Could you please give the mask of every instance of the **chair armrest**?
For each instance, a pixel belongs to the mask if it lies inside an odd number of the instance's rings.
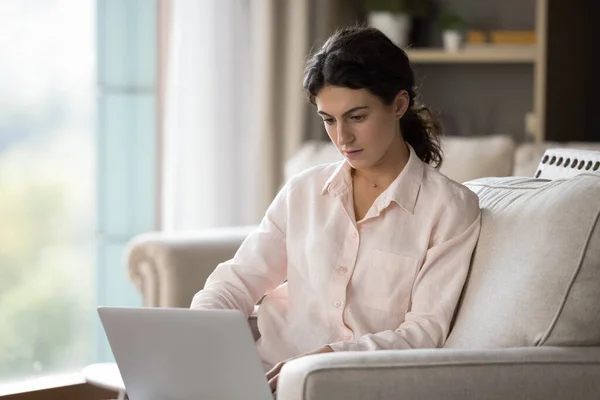
[[[144,306],[151,307],[189,307],[194,294],[203,288],[206,280],[218,264],[232,258],[243,241],[254,227],[243,227],[210,229],[194,232],[172,233],[149,233],[138,236],[130,242],[126,255],[130,278],[137,289],[141,292]]]
[[[473,350],[457,349],[429,349],[367,352],[329,353],[305,357],[290,361],[282,368],[277,389],[278,399],[289,400],[384,399],[436,399],[455,400],[484,398],[489,399],[596,399],[600,397],[600,347],[534,347],[525,348]]]

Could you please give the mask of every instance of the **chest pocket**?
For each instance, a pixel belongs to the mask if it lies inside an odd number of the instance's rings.
[[[364,291],[362,291],[363,299],[363,303],[368,306],[391,314],[399,314],[408,312],[413,284],[419,269],[419,260],[408,256],[384,251],[376,249],[373,252],[369,262],[369,267],[365,274]]]

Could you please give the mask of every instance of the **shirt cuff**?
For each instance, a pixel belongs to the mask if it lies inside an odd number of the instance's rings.
[[[358,341],[339,341],[341,342],[336,342],[328,345],[334,352],[347,351],[356,351],[360,350]]]

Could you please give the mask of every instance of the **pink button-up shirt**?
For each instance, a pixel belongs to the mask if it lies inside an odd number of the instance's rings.
[[[291,179],[277,195],[260,225],[243,243],[232,259],[219,265],[209,278],[205,286],[193,299],[191,308],[238,309],[249,315],[258,301],[267,293],[259,309],[258,324],[262,336],[256,343],[265,368],[292,357],[328,345],[335,351],[430,348],[442,346],[448,334],[451,321],[464,284],[480,228],[480,210],[477,196],[464,186],[449,179],[419,159],[410,145],[410,158],[404,169],[393,182],[376,200],[363,219],[357,222],[354,215],[351,167],[344,161],[312,168]]]

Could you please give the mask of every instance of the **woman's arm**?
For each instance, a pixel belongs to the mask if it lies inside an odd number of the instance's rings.
[[[289,183],[278,194],[269,207],[259,227],[246,238],[232,259],[218,265],[214,272],[210,275],[203,289],[194,296],[191,305],[192,309],[236,309],[242,311],[248,316],[253,312],[254,306],[262,296],[271,291],[283,282],[287,275],[286,229],[287,223],[287,206]]]
[[[392,349],[433,348],[442,346],[447,337],[452,319],[469,269],[472,253],[479,237],[481,217],[478,199],[475,194],[464,188],[447,201],[447,205],[434,229],[430,246],[426,254],[423,265],[413,284],[412,299],[412,307],[405,317],[405,321],[396,329],[366,335],[355,341],[346,341],[329,344],[334,351],[350,351]]]

